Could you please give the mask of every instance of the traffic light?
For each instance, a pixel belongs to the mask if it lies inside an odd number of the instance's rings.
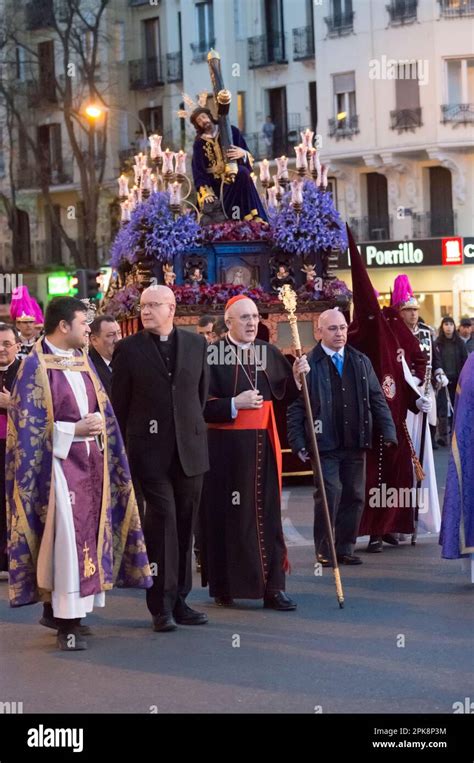
[[[89,298],[90,299],[98,299],[101,295],[101,284],[102,274],[100,270],[90,269],[78,269],[71,278],[71,293],[81,299]]]

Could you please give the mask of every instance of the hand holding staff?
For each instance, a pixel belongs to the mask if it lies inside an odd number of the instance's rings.
[[[311,446],[313,455],[312,464],[314,482],[321,495],[332,562],[338,603],[341,609],[344,605],[344,597],[337,559],[331,522],[318,448],[314,427],[310,425],[309,429],[311,436]],[[294,347],[297,358],[302,357],[301,344],[297,324],[296,310],[297,302],[296,294],[289,285],[283,285],[279,291],[279,296],[288,314]],[[312,424],[313,416],[305,374],[301,372],[300,379],[305,405],[307,420]]]

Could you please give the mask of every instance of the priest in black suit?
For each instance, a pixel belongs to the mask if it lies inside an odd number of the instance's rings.
[[[20,351],[21,341],[18,331],[15,327],[4,323],[0,323],[0,572],[6,572],[8,568],[7,561],[7,532],[5,486],[5,460],[7,425],[7,411],[10,399],[10,393],[22,360],[16,357]]]
[[[95,318],[90,327],[91,331],[90,338],[89,357],[92,361],[107,394],[110,399],[111,391],[112,372],[111,363],[115,347],[121,338],[121,329],[115,318],[110,315],[104,314]]]
[[[185,602],[192,585],[191,563],[193,522],[200,500],[203,475],[209,468],[206,425],[203,414],[208,388],[208,371],[205,338],[173,326],[176,303],[173,291],[165,286],[150,286],[142,292],[140,303],[141,318],[144,330],[121,341],[114,352],[112,380],[112,403],[125,440],[133,479],[140,485],[146,504],[144,531],[149,559],[155,576],[153,588],[147,590],[147,605],[152,616],[154,631],[174,631],[177,624],[194,625],[207,623],[207,616],[190,608]]]

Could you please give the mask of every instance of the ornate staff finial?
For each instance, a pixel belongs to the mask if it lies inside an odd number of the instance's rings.
[[[301,343],[298,330],[297,323],[296,308],[297,310],[297,297],[296,293],[289,284],[284,284],[279,290],[279,299],[282,301],[289,318],[288,318],[294,346],[296,350],[301,351]]]

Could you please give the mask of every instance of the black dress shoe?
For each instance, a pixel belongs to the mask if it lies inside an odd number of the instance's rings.
[[[235,602],[233,598],[229,596],[222,596],[220,597],[215,597],[214,601],[217,606],[230,608],[235,606]]]
[[[155,615],[152,617],[153,625],[153,630],[156,632],[164,632],[173,631],[177,629],[177,625],[174,617],[170,614],[165,614],[161,615]]]
[[[378,536],[371,536],[366,550],[367,553],[378,553],[382,552],[383,548],[382,538]]]
[[[327,557],[322,554],[318,553],[316,557],[316,564],[320,564],[323,567],[332,567],[332,561]]]
[[[181,625],[195,625],[206,624],[208,621],[208,616],[204,613],[199,612],[192,609],[186,603],[173,611],[176,622]]]
[[[398,546],[399,545],[399,541],[398,540],[394,535],[390,534],[386,534],[382,536],[382,540],[386,543],[394,546]]]
[[[57,635],[57,645],[60,650],[69,652],[87,650],[87,643],[80,632],[78,626],[72,626],[69,628],[58,630]]]
[[[358,565],[362,564],[362,559],[358,556],[346,554],[347,555],[343,555],[337,556],[337,559],[340,564],[349,565]]]
[[[60,629],[61,622],[56,618],[52,617],[48,617],[43,615],[38,622],[43,626],[57,631]],[[93,632],[89,626],[80,624],[76,627],[81,636],[89,636],[93,635]]]
[[[264,600],[264,608],[269,608],[274,609],[280,611],[291,611],[297,609],[297,604],[289,598],[284,591],[279,591],[274,593],[265,595]]]

